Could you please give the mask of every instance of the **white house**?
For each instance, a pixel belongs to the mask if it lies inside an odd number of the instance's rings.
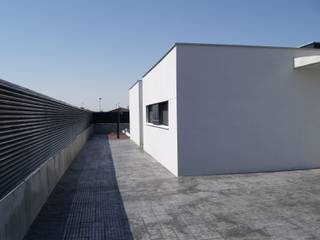
[[[300,48],[203,44],[176,43],[129,91],[131,139],[142,147],[148,153],[174,174],[178,176],[253,172],[319,168],[320,164],[320,50],[316,43]]]

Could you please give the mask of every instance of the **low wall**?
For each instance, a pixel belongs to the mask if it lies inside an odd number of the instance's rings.
[[[90,136],[94,128],[91,126],[77,136],[75,140],[65,148],[50,158],[30,175],[20,184],[8,194],[0,200],[0,239],[9,240],[21,240],[40,211],[43,205],[58,182],[73,161],[81,150]]]
[[[117,131],[117,123],[95,123],[94,126],[94,132],[100,134],[108,134],[113,132],[116,133]],[[129,123],[120,123],[120,132],[125,129],[129,129]]]

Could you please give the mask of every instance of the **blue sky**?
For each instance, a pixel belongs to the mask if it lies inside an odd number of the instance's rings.
[[[12,0],[0,0],[0,28],[1,32],[0,45],[0,78],[13,82],[75,105],[97,110],[99,97],[103,98],[102,104],[104,110],[113,109],[119,102],[123,107],[128,105],[128,88],[147,71],[150,66],[157,61],[174,42],[193,42],[262,45],[297,46],[314,41],[320,41],[320,32],[318,26],[320,19],[320,2],[316,0],[293,1],[283,0],[240,0],[181,0],[141,1],[59,0],[20,1]]]

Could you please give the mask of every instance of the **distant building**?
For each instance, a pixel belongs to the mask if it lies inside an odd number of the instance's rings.
[[[98,133],[103,134],[118,133],[122,133],[124,130],[129,131],[129,110],[125,108],[120,107],[107,112],[97,112],[93,113],[92,117],[94,122],[95,122],[95,132]]]
[[[301,48],[199,44],[176,43],[129,91],[131,138],[170,171],[177,176],[256,172],[316,168],[320,168],[320,54],[319,43],[312,43]]]
[[[112,110],[111,110],[107,112],[129,112],[129,109],[121,107],[117,107],[119,108],[116,108]]]

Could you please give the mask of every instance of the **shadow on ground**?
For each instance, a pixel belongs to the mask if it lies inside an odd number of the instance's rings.
[[[73,239],[77,240],[84,239],[96,239],[94,240],[107,239],[128,240],[133,239],[124,207],[122,199],[118,186],[112,157],[108,139],[105,135],[94,135],[88,142],[80,154],[67,171],[55,188],[25,237],[25,240],[34,240],[43,239],[50,240]]]

